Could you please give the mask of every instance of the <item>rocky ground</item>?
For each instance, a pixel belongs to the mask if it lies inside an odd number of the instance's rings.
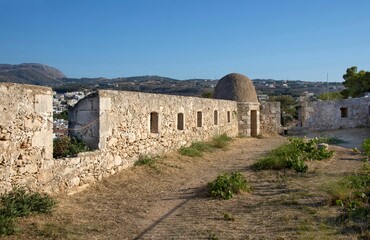
[[[266,153],[287,141],[285,137],[277,136],[265,137],[261,139],[251,138],[235,138],[227,149],[206,153],[203,157],[191,158],[182,156],[176,153],[162,157],[153,166],[136,166],[121,172],[80,193],[70,196],[58,197],[58,207],[51,216],[36,216],[20,220],[20,225],[24,230],[17,235],[4,239],[216,239],[357,239],[357,232],[346,229],[343,223],[338,223],[337,219],[340,214],[340,209],[329,205],[325,186],[343,176],[358,171],[362,167],[364,157],[358,153],[353,152],[351,148],[360,146],[363,139],[370,136],[370,129],[354,129],[329,133],[345,141],[347,145],[330,147],[336,154],[329,160],[309,163],[309,173],[301,174],[290,171],[270,171],[254,172],[248,167]],[[239,171],[249,180],[254,190],[250,193],[244,193],[229,200],[212,199],[207,196],[207,183],[215,179],[220,172]],[[228,222],[225,215],[234,219]],[[313,136],[329,134],[321,132]]]

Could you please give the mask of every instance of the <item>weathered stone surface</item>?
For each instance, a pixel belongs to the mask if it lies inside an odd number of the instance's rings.
[[[299,124],[303,129],[312,130],[322,130],[331,129],[348,128],[352,128],[360,126],[366,126],[370,124],[370,98],[366,97],[361,98],[357,98],[334,101],[319,101],[303,102],[299,111]]]
[[[232,73],[225,76],[219,80],[215,88],[213,96],[216,99],[221,99],[232,100],[238,102],[245,102],[258,103],[257,95],[253,84],[251,80],[247,77],[241,74],[236,73]]]

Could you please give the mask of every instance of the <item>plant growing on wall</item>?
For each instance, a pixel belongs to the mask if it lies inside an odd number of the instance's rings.
[[[90,151],[89,147],[83,142],[79,139],[67,136],[66,136],[53,140],[53,157],[56,158],[69,157],[76,156],[78,152],[83,152]]]

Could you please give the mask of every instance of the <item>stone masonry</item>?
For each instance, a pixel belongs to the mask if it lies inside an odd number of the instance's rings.
[[[361,126],[365,126],[369,125],[370,121],[370,98],[364,97],[362,98],[357,98],[334,101],[321,101],[303,102],[299,111],[299,124],[303,129],[308,130],[322,130],[329,129],[352,128]]]

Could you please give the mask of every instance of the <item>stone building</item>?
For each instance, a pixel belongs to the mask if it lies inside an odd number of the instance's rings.
[[[244,135],[249,136],[255,137],[260,134],[260,106],[255,89],[251,80],[247,77],[243,75],[236,73],[231,73],[221,78],[215,88],[213,97],[216,99],[222,99],[231,100],[237,102],[238,123],[239,133]]]
[[[330,101],[307,101],[303,102],[298,110],[298,126],[305,130],[325,130],[329,129],[352,128],[362,126],[368,126],[370,123],[370,98],[366,97],[358,98]]]
[[[102,90],[88,96],[78,102],[70,111],[69,129],[71,133],[86,142],[94,151],[79,154],[75,157],[56,159],[52,157],[53,150],[52,129],[53,122],[52,89],[38,86],[0,83],[0,193],[11,190],[15,185],[25,186],[34,190],[52,193],[69,193],[82,190],[91,184],[132,165],[142,155],[153,155],[162,154],[189,145],[193,142],[207,140],[216,135],[225,133],[233,137],[241,133],[250,136],[257,136],[264,129],[274,121],[277,112],[268,105],[263,109],[266,114],[260,124],[260,106],[252,82],[245,76],[238,74],[229,74],[220,80],[215,92],[215,99],[122,91]]]

